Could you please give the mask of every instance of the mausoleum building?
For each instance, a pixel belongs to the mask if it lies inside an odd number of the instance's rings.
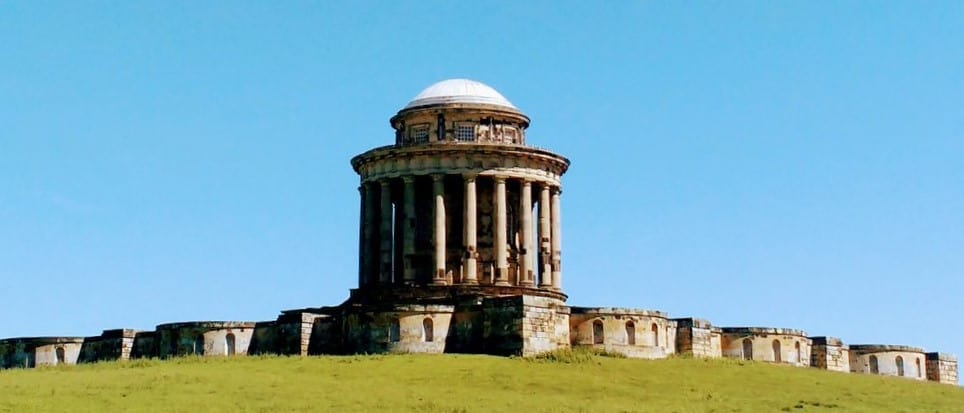
[[[107,330],[98,336],[0,339],[0,369],[151,357],[200,356],[241,356],[253,354],[468,353],[529,356],[561,349],[584,347],[640,358],[660,359],[680,354],[708,358],[725,357],[857,373],[889,375],[957,384],[957,358],[945,353],[926,353],[920,348],[889,345],[847,345],[835,337],[810,337],[801,330],[763,327],[718,327],[700,318],[672,318],[664,312],[643,309],[569,306],[563,285],[562,222],[563,176],[571,165],[566,157],[529,144],[529,117],[495,89],[470,79],[449,79],[431,85],[406,104],[389,120],[395,138],[350,160],[359,177],[358,284],[340,305],[283,311],[275,320],[258,322],[202,321],[160,324],[153,331]]]

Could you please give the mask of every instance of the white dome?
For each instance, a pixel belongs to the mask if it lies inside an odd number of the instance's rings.
[[[438,82],[425,89],[406,105],[402,110],[421,106],[454,103],[485,104],[502,106],[517,110],[517,108],[496,90],[482,83],[466,79],[450,79]]]

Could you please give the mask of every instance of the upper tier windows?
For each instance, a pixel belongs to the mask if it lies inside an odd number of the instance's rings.
[[[438,142],[472,142],[517,145],[524,144],[524,135],[523,128],[514,124],[493,122],[492,120],[483,120],[482,122],[476,121],[461,121],[445,122],[445,131],[438,133],[437,126],[433,123],[424,122],[410,125],[400,135],[404,137],[398,143],[402,145],[417,145]]]

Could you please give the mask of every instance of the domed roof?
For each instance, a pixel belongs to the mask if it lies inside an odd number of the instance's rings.
[[[516,110],[517,108],[496,90],[487,85],[476,81],[465,79],[448,79],[436,83],[425,89],[406,105],[403,110],[421,106],[454,103],[485,104],[507,107]]]

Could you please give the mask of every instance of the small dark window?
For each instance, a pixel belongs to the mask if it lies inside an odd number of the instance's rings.
[[[475,141],[475,129],[474,125],[468,124],[459,124],[456,129],[456,140],[463,142],[470,142]]]
[[[659,326],[655,323],[651,325],[651,329],[653,337],[653,346],[660,346],[659,333]]]
[[[901,356],[897,356],[895,360],[897,371],[898,376],[904,377],[905,373],[903,359]]]
[[[803,362],[800,342],[795,342],[795,358],[796,358],[795,362],[799,363]]]
[[[593,329],[592,328],[593,338],[593,344],[604,344],[604,327],[602,321],[598,320],[594,320],[592,325]]]
[[[917,376],[918,378],[922,377],[921,362],[921,361],[918,357],[916,360],[915,358],[915,363],[917,372]]]
[[[744,360],[753,360],[753,344],[751,339],[747,338],[743,340],[742,344],[743,356]]]
[[[775,340],[772,342],[773,354],[773,361],[777,363],[783,362],[782,361],[782,357],[781,344],[779,340]]]
[[[412,141],[417,144],[420,143],[427,143],[429,135],[429,127],[426,125],[419,125],[417,126],[413,126],[411,132]]]
[[[879,372],[878,360],[876,356],[872,355],[869,358],[869,362],[870,372],[873,374],[878,374]]]
[[[635,329],[635,325],[632,321],[628,321],[626,324],[627,345],[636,345]]]
[[[65,349],[62,347],[57,347],[55,351],[56,358],[56,362],[58,365],[61,364],[65,363],[66,358],[65,355]]]
[[[429,318],[425,318],[423,321],[423,326],[424,342],[434,342],[434,336],[433,321]]]

